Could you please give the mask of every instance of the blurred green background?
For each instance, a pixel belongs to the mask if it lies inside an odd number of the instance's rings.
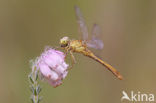
[[[0,83],[0,103],[30,103],[30,94],[28,78],[27,77],[31,70],[29,60],[33,59],[40,55],[44,49],[44,47],[48,45],[53,46],[59,46],[59,39],[65,36],[69,36],[70,38],[79,39],[79,34],[74,9],[74,5],[78,5],[81,9],[86,21],[88,27],[91,28],[93,23],[99,24],[102,30],[102,38],[104,42],[104,48],[101,52],[101,57],[106,61],[118,69],[124,77],[124,80],[120,81],[101,65],[93,60],[80,54],[75,54],[77,63],[73,69],[69,71],[68,75],[61,86],[54,88],[47,83],[41,81],[42,90],[41,94],[43,97],[42,103],[121,103],[122,91],[124,90],[128,93],[133,90],[136,94],[139,90],[142,93],[151,93],[156,94],[156,84],[155,80],[156,67],[155,65],[156,59],[156,1],[154,0],[63,0],[49,0],[45,1],[41,0],[0,0]],[[70,60],[66,61],[70,63]]]

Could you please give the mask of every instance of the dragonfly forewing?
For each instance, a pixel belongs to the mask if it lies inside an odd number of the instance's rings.
[[[86,25],[82,14],[79,7],[75,6],[75,8],[76,16],[79,27],[80,31],[82,35],[82,39],[86,41],[88,40],[88,30]]]

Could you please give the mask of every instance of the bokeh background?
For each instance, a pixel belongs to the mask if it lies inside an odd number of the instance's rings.
[[[91,30],[92,24],[95,23],[99,24],[102,30],[102,39],[104,42],[104,48],[100,53],[93,50],[96,54],[102,54],[101,58],[111,64],[119,70],[124,77],[124,80],[120,81],[101,65],[93,60],[80,54],[75,54],[77,63],[72,70],[70,70],[68,75],[63,84],[56,88],[51,87],[48,83],[42,82],[40,83],[43,88],[41,94],[43,97],[42,103],[121,103],[122,92],[123,90],[130,94],[130,91],[145,93],[152,93],[156,95],[156,84],[155,80],[156,66],[155,64],[156,60],[156,0],[63,0],[49,0],[45,1],[41,0],[0,0],[0,103],[31,103],[30,98],[29,82],[27,77],[31,70],[29,60],[33,59],[40,55],[44,49],[44,47],[48,45],[53,46],[59,46],[59,39],[65,36],[76,39],[80,39],[74,9],[74,5],[78,5],[81,9],[86,21],[89,30]],[[70,63],[69,57],[67,61]]]

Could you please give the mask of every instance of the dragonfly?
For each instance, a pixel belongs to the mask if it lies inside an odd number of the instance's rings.
[[[66,52],[66,54],[69,54],[70,53],[72,60],[72,65],[76,63],[76,62],[75,58],[73,54],[74,52],[83,54],[85,56],[89,57],[103,65],[105,67],[115,75],[118,79],[122,80],[123,78],[122,76],[116,69],[106,62],[97,57],[89,48],[94,48],[99,50],[103,48],[103,41],[99,38],[100,34],[100,30],[98,25],[96,24],[94,24],[92,30],[91,35],[92,35],[90,40],[88,36],[89,33],[82,14],[79,7],[77,6],[75,6],[76,17],[77,19],[78,24],[81,34],[82,39],[80,40],[68,39],[70,38],[66,36],[60,39],[60,44],[61,48],[63,48]]]

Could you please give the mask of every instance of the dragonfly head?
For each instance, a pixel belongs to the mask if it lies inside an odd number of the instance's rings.
[[[69,41],[69,37],[62,37],[64,38],[60,39],[60,43],[61,47],[65,47],[68,46]]]

